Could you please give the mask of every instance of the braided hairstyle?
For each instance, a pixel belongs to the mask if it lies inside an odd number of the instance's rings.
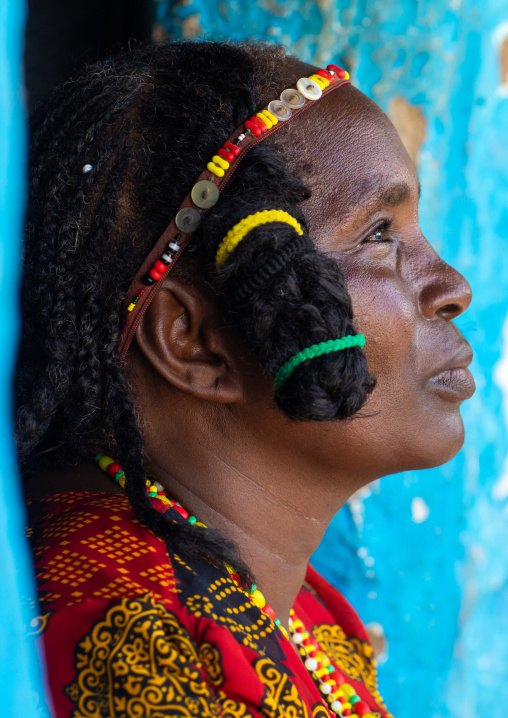
[[[88,459],[98,445],[117,456],[126,473],[126,491],[138,518],[159,535],[174,542],[182,556],[198,553],[234,564],[244,582],[251,580],[233,545],[212,530],[169,521],[153,509],[146,495],[142,439],[126,378],[119,366],[118,351],[122,302],[130,281],[213,153],[239,124],[284,90],[286,57],[281,47],[207,42],[140,46],[117,57],[85,68],[81,75],[60,87],[33,118],[30,159],[30,196],[27,213],[22,292],[22,332],[16,378],[16,434],[21,468],[27,474]],[[287,168],[283,151],[266,142],[250,150],[174,270],[183,278],[201,277],[214,288],[221,306],[268,375],[273,377],[288,358],[311,344],[355,333],[351,302],[338,263],[317,250],[305,230],[300,237],[290,225],[279,223],[258,226],[236,247],[219,271],[214,264],[216,249],[227,231],[246,215],[265,209],[285,209],[306,228],[300,203],[311,195],[307,186]],[[324,421],[349,418],[356,414],[375,385],[359,347],[320,357],[299,367],[273,395],[279,408],[291,419]],[[93,170],[83,174],[84,164],[92,164]]]

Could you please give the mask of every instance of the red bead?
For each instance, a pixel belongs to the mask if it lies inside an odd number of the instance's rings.
[[[334,64],[329,64],[326,69],[329,71],[331,70],[335,71],[336,74],[338,78],[343,79],[345,78],[347,73],[341,68]]]
[[[344,703],[346,702],[346,698],[344,696],[340,696],[338,699],[340,703]]]
[[[224,159],[230,163],[234,161],[235,157],[232,153],[222,148],[218,150],[217,154]]]
[[[368,705],[364,702],[363,701],[359,701],[354,704],[353,709],[356,715],[361,716],[366,715],[364,714],[370,713],[370,709]]]
[[[224,142],[223,147],[231,152],[234,156],[238,156],[240,153],[240,148],[230,142]]]
[[[265,123],[258,117],[257,116],[253,116],[249,119],[258,125],[262,131],[262,132],[266,132],[268,128],[267,127]]]
[[[150,277],[156,281],[160,280],[161,279],[161,275],[156,269],[152,268],[149,273]]]
[[[240,584],[240,579],[238,574],[236,573],[232,573],[234,574],[230,574],[230,577],[235,583]]]
[[[342,711],[342,715],[344,716],[348,716],[351,715],[352,712],[351,709],[345,709]]]
[[[115,477],[114,476],[117,472],[121,470],[121,466],[117,463],[111,463],[113,464],[109,464],[106,470],[108,475],[111,477]]]
[[[244,124],[245,128],[250,129],[254,135],[255,137],[259,137],[262,133],[262,132],[258,125],[257,125],[253,122],[251,120],[247,120]]]
[[[267,603],[262,609],[265,614],[273,621],[276,617],[275,611]]]
[[[319,69],[314,73],[324,78],[330,82],[331,82],[336,78],[330,73],[323,69]]]
[[[159,260],[157,260],[154,264],[154,269],[161,274],[164,273],[167,268],[166,264]]]
[[[189,517],[189,514],[183,507],[175,505],[172,507],[177,511],[186,519]]]

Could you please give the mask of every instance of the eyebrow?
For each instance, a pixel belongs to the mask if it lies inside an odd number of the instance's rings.
[[[365,182],[354,188],[351,194],[351,202],[349,206],[343,209],[349,214],[352,208],[363,207],[368,208],[375,203],[380,203],[389,207],[395,207],[400,205],[408,200],[412,192],[411,186],[407,183],[403,181],[394,182],[389,178],[382,176],[369,177]],[[418,199],[421,195],[421,186],[418,182]]]

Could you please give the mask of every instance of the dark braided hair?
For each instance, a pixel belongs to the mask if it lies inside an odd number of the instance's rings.
[[[281,47],[207,42],[141,46],[118,57],[87,67],[79,77],[60,86],[33,119],[30,161],[30,197],[27,214],[22,293],[23,328],[16,379],[16,427],[19,458],[25,475],[89,458],[94,447],[101,446],[117,456],[127,475],[126,490],[138,518],[159,535],[174,542],[182,556],[199,553],[235,564],[243,581],[251,580],[233,545],[211,530],[169,521],[153,509],[146,495],[143,444],[126,378],[119,366],[120,309],[127,287],[212,154],[238,125],[285,89],[285,55]],[[179,277],[203,279],[214,288],[223,310],[258,359],[264,372],[272,377],[288,358],[309,345],[355,332],[350,298],[337,262],[317,251],[308,235],[300,203],[311,195],[303,181],[289,172],[282,151],[265,142],[250,151],[197,232],[175,270]],[[275,395],[276,404],[290,419],[323,421],[354,417],[375,385],[359,347],[317,358],[297,368]],[[222,237],[243,217],[264,209],[285,209],[300,222],[305,231],[301,237],[287,224],[275,223],[258,226],[236,247],[220,271],[213,260]],[[94,170],[83,174],[83,165],[91,164]]]

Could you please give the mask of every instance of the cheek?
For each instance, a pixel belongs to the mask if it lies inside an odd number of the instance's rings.
[[[384,474],[410,469],[428,468],[446,462],[457,452],[463,442],[463,427],[458,410],[436,399],[426,390],[426,360],[431,360],[418,344],[422,326],[416,300],[409,284],[397,276],[380,276],[379,272],[345,263],[343,267],[352,301],[357,329],[366,336],[365,350],[370,370],[377,378],[377,385],[366,406],[365,419],[351,423],[349,441],[361,446],[368,443],[374,469]]]
[[[416,386],[416,339],[417,311],[413,298],[408,295],[407,287],[398,276],[388,277],[364,267],[359,268],[348,262],[344,267],[348,289],[352,297],[355,323],[358,330],[366,336],[365,352],[369,363],[369,368],[377,378],[378,384],[375,395],[388,390],[396,396],[407,392],[409,386]]]

